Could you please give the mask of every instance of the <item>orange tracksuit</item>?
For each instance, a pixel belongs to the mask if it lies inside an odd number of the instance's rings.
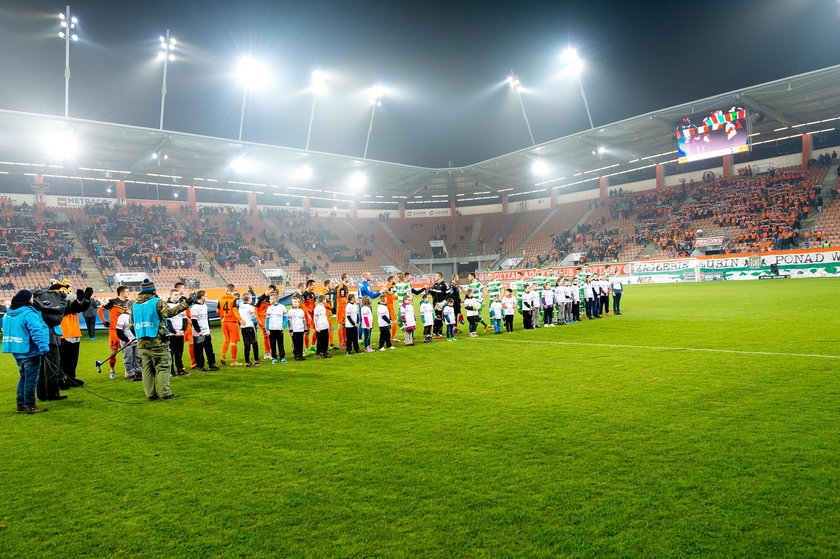
[[[224,339],[221,358],[222,360],[226,359],[228,348],[230,348],[231,360],[235,363],[237,355],[237,344],[240,340],[240,332],[239,328],[241,320],[238,310],[237,296],[230,294],[225,294],[220,298],[218,310],[221,318],[222,331]]]

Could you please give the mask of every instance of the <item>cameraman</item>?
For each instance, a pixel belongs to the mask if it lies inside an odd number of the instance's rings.
[[[169,381],[170,377],[171,359],[167,339],[168,331],[165,319],[176,316],[190,307],[195,301],[195,295],[191,295],[174,306],[170,306],[156,294],[155,283],[146,278],[141,284],[141,290],[131,310],[131,326],[135,332],[141,362],[144,391],[148,401],[165,400],[180,397],[171,392]]]
[[[36,406],[35,391],[41,368],[42,355],[49,352],[50,332],[40,313],[33,308],[31,303],[32,293],[27,290],[21,290],[13,297],[10,308],[5,317],[5,331],[2,342],[2,352],[12,353],[18,365],[20,376],[17,391],[17,413],[33,414],[43,412],[48,410]]]

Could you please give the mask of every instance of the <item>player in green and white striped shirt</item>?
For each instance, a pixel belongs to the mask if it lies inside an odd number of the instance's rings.
[[[484,327],[486,332],[491,328],[485,320],[482,314],[484,301],[486,293],[485,292],[484,286],[477,278],[475,273],[468,273],[468,283],[465,287],[464,292],[468,289],[471,289],[473,293],[473,297],[479,304],[479,315],[480,322]]]

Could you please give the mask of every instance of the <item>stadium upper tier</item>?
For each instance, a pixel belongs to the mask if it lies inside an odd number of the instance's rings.
[[[511,203],[547,195],[553,190],[569,193],[597,188],[602,178],[614,185],[652,177],[658,164],[663,166],[667,176],[688,168],[678,166],[674,123],[687,116],[734,106],[746,108],[753,154],[735,154],[735,163],[761,157],[761,151],[774,150],[803,136],[834,130],[840,117],[837,112],[840,91],[840,65],[685,103],[595,128],[484,161],[451,168],[424,168],[347,156],[200,136],[186,133],[7,111],[0,112],[0,173],[43,175],[49,183],[63,179],[87,181],[88,196],[122,180],[133,198],[187,196],[186,187],[194,187],[199,202],[233,203],[238,200],[220,197],[219,191],[244,195],[256,192],[258,205],[289,205],[301,208],[304,197],[313,206],[393,210],[402,202],[407,209],[421,209],[453,204],[464,206],[501,202],[504,197]],[[696,168],[715,166],[707,161]]]

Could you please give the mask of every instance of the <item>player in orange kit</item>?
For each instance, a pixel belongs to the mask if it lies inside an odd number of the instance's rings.
[[[99,307],[98,312],[100,318],[105,325],[109,330],[109,348],[112,354],[108,361],[110,368],[110,379],[116,379],[115,367],[117,359],[116,354],[121,348],[121,343],[116,332],[118,316],[128,309],[128,286],[119,286],[117,289],[117,297],[110,299],[106,305]],[[108,312],[107,318],[104,311]]]
[[[316,296],[314,292],[314,288],[315,280],[310,279],[306,281],[306,286],[303,294],[303,298],[301,306],[304,310],[306,323],[306,331],[304,335],[304,340],[305,352],[309,353],[316,346],[316,333],[314,327],[314,311],[316,304]],[[308,334],[311,330],[311,342]]]
[[[235,292],[235,286],[229,283],[226,287],[226,292],[221,298],[218,303],[218,312],[221,318],[222,331],[224,340],[222,350],[220,363],[227,366],[226,357],[228,349],[230,347],[231,361],[229,365],[233,367],[241,365],[236,361],[237,353],[237,345],[240,340],[240,333],[239,329],[241,320],[238,310],[238,296]]]
[[[388,276],[384,287],[381,292],[381,296],[385,301],[386,306],[388,310],[391,321],[391,341],[396,342],[401,341],[396,338],[396,332],[398,328],[398,324],[395,303],[397,299],[397,296],[394,292],[394,276]]]
[[[344,272],[341,276],[341,280],[335,291],[336,316],[337,320],[338,338],[339,344],[341,348],[346,348],[346,331],[345,327],[347,299],[349,294],[348,281],[348,274]]]

